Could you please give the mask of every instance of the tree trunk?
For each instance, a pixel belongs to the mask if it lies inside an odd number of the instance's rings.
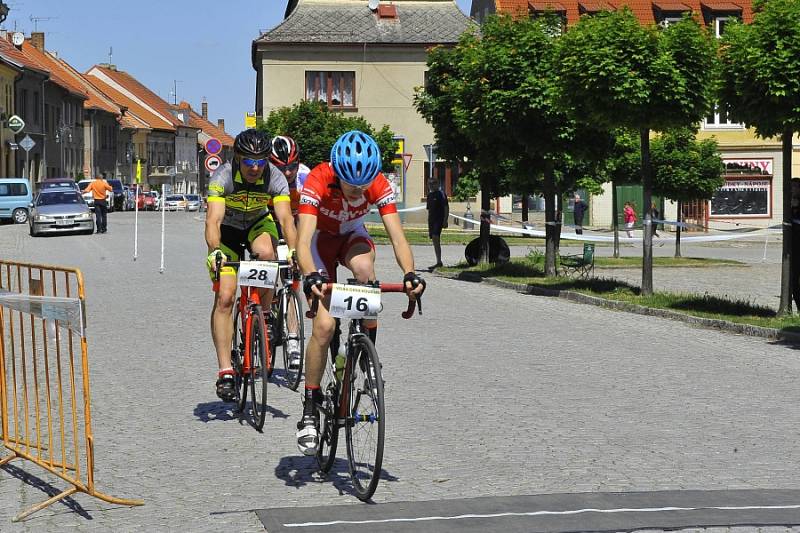
[[[617,195],[617,190],[616,181],[612,181],[612,225],[614,241],[613,248],[613,258],[620,258],[619,243],[618,218]]]
[[[543,184],[543,191],[545,199],[545,216],[546,242],[545,265],[545,277],[552,277],[556,275],[556,241],[555,237],[556,233],[556,220],[555,183],[552,163],[547,162],[545,170]]]
[[[677,202],[677,222],[676,231],[675,252],[674,257],[678,258],[682,257],[681,252],[681,234],[682,228],[681,223],[683,222],[682,217],[682,211],[683,203],[680,199]]]
[[[480,226],[480,233],[479,237],[480,241],[480,264],[485,264],[489,262],[489,247],[490,221],[491,193],[492,189],[491,184],[491,178],[487,177],[481,177],[481,203]]]
[[[652,220],[650,207],[652,202],[652,186],[650,156],[649,129],[644,127],[640,132],[641,155],[643,194],[643,252],[641,296],[649,296],[653,294],[652,261]]]
[[[527,222],[529,219],[529,196],[528,191],[523,191],[522,202],[522,213],[521,217],[523,222]]]
[[[793,132],[790,128],[782,133],[783,196],[783,226],[782,237],[783,241],[782,252],[781,280],[780,301],[778,315],[787,315],[792,313],[791,289],[793,285],[791,277],[792,236],[791,189],[792,165],[792,140]]]

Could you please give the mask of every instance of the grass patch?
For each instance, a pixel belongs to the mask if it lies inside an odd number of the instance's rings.
[[[544,258],[532,253],[528,257],[516,259],[504,265],[480,265],[473,267],[463,263],[440,270],[453,273],[469,272],[482,278],[495,278],[510,282],[526,284],[556,290],[567,290],[616,301],[620,301],[657,309],[665,309],[690,315],[782,330],[789,332],[800,332],[800,317],[778,317],[773,309],[745,300],[713,296],[708,294],[690,294],[658,292],[648,297],[641,296],[639,288],[618,280],[603,278],[577,279],[562,277],[554,277],[548,278],[544,276]]]
[[[653,265],[660,267],[693,267],[698,268],[720,266],[746,266],[746,264],[740,261],[725,259],[686,257],[677,258],[673,257],[653,257]],[[603,268],[641,268],[642,264],[642,259],[640,256],[615,258],[611,257],[601,257],[595,256],[595,266]]]
[[[442,231],[441,240],[441,244],[460,244],[465,245],[479,236],[477,231],[473,232],[456,229],[446,229]],[[428,235],[427,228],[404,227],[404,231],[408,242],[413,245],[430,245],[431,241]],[[544,239],[518,236],[501,235],[509,246],[519,245],[538,246],[544,246]],[[383,225],[368,224],[367,229],[375,244],[389,244],[390,242],[387,234]]]

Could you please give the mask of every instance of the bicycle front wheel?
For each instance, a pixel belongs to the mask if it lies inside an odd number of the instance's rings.
[[[362,501],[368,501],[373,495],[380,477],[384,447],[385,425],[384,389],[377,352],[371,340],[366,337],[356,337],[353,341],[351,356],[348,360],[350,378],[346,384],[349,388],[349,407],[345,424],[347,451],[350,473],[356,495]]]
[[[305,352],[304,347],[304,327],[301,301],[293,290],[287,288],[281,301],[281,334],[283,341],[282,347],[286,380],[288,387],[292,390],[297,390],[302,378],[303,365]],[[299,346],[300,358],[293,367],[289,350],[290,340],[296,340]]]
[[[237,409],[240,413],[243,412],[246,403],[247,381],[243,371],[244,343],[244,327],[239,307],[239,299],[237,298],[234,304],[233,313],[233,331],[231,347],[231,365],[234,371]]]
[[[321,382],[321,388],[324,394],[320,425],[320,440],[316,456],[320,472],[328,473],[334,464],[338,442],[339,428],[337,421],[339,407],[339,384],[336,379],[334,365],[334,357],[325,365],[325,370]],[[331,351],[335,349],[332,342]]]
[[[267,402],[267,396],[269,348],[261,306],[253,306],[250,323],[250,361],[251,365],[249,378],[251,395],[252,417],[252,424],[258,431],[262,430],[266,418]]]

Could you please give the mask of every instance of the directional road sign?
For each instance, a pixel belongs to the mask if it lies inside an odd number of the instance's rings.
[[[22,118],[16,115],[12,115],[8,120],[8,128],[12,130],[16,134],[22,131],[25,127],[25,123]]]
[[[27,135],[20,141],[19,145],[27,152],[29,152],[36,144],[34,140],[28,135]]]

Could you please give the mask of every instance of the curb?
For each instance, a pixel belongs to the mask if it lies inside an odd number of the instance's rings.
[[[477,274],[469,272],[461,272],[456,274],[442,273],[435,273],[436,276],[463,281],[484,283],[503,288],[512,289],[525,294],[549,297],[554,297],[613,310],[649,316],[654,316],[682,322],[699,327],[724,331],[730,333],[763,338],[795,345],[800,345],[800,333],[788,332],[773,328],[769,328],[689,315],[669,310],[652,308],[625,302],[611,300],[567,290],[550,289],[528,284],[515,283],[492,278],[484,278]]]

